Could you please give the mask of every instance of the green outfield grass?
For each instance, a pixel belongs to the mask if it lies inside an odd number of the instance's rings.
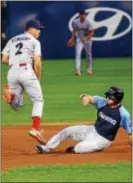
[[[131,112],[131,58],[115,58],[113,59],[94,59],[94,63],[93,65],[94,69],[94,73],[92,77],[87,76],[86,71],[86,62],[83,60],[82,65],[83,76],[79,77],[73,75],[74,68],[74,64],[73,60],[45,61],[43,64],[42,78],[41,83],[43,91],[45,101],[45,105],[43,115],[43,122],[77,122],[90,121],[95,120],[96,115],[96,111],[93,106],[84,107],[80,104],[79,97],[81,93],[87,93],[93,95],[99,95],[104,96],[103,94],[105,90],[112,85],[117,85],[123,88],[125,92],[125,96],[124,103],[125,107]],[[31,115],[32,105],[27,95],[24,95],[24,107],[18,112],[12,111],[9,106],[2,102],[2,125],[11,125],[28,124],[31,120]],[[2,65],[2,87],[6,82],[6,77],[7,67],[4,65]]]
[[[6,171],[6,172],[2,173],[2,182],[131,182],[131,174],[132,176],[131,167],[131,163],[119,163],[117,164],[97,164],[68,166],[44,166],[46,167],[40,166],[34,167],[32,166],[23,168],[19,168]]]
[[[43,62],[43,68],[41,84],[42,86],[45,102],[43,117],[44,125],[46,121],[47,122],[62,122],[60,123],[69,122],[79,122],[90,121],[95,120],[96,116],[96,109],[92,106],[83,107],[80,103],[79,96],[83,93],[87,93],[93,95],[99,95],[104,96],[103,94],[105,90],[112,85],[117,85],[123,88],[125,92],[124,106],[131,112],[131,58],[117,58],[115,59],[95,59],[93,65],[94,69],[94,73],[92,77],[87,76],[86,71],[86,63],[87,62],[83,61],[82,66],[83,75],[79,77],[73,75],[74,67],[74,62],[71,60],[47,61]],[[119,163],[117,164],[95,164],[68,166],[35,166],[24,167],[13,169],[8,170],[2,173],[2,182],[131,182],[131,163]],[[25,93],[24,98],[24,107],[18,112],[12,111],[9,106],[2,101],[2,125],[11,125],[30,124],[31,119],[31,115],[32,105],[27,95]],[[2,64],[2,87],[6,82],[6,77],[7,67]],[[43,156],[42,159],[43,162]]]

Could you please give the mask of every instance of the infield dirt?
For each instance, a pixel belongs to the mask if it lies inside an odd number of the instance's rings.
[[[95,153],[85,154],[71,154],[65,153],[65,148],[77,142],[70,140],[64,141],[55,151],[48,154],[38,155],[34,149],[34,147],[38,143],[28,135],[29,126],[6,126],[2,127],[2,169],[3,171],[9,168],[13,168],[22,166],[33,165],[49,165],[78,164],[101,163],[113,163],[127,161],[131,161],[132,157],[131,156],[131,147],[132,146],[128,145],[128,140],[129,142],[128,136],[124,130],[122,129],[119,130],[117,137],[115,141],[110,148],[109,148],[104,151]],[[54,125],[47,125],[43,126],[44,132],[44,136],[47,140],[52,136],[58,132],[65,127],[71,125],[56,125],[52,124]]]

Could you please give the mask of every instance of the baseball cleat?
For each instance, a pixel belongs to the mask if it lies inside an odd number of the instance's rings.
[[[92,75],[92,71],[88,70],[87,73],[89,76]]]
[[[12,99],[12,97],[11,90],[8,85],[6,85],[5,87],[4,85],[3,92],[3,99],[6,103],[10,104]]]
[[[66,148],[66,153],[74,153],[74,146],[69,146],[71,147]]]
[[[33,128],[29,131],[29,135],[35,139],[40,143],[42,144],[46,144],[46,142],[42,135],[43,131],[44,130],[37,130]]]
[[[76,77],[77,76],[81,76],[81,72],[75,72]]]
[[[35,148],[36,151],[40,154],[45,154],[51,151],[50,150],[50,149],[44,145],[37,145]]]

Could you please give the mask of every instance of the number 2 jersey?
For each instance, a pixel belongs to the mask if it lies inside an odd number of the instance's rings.
[[[103,98],[98,96],[94,96],[95,102],[95,104],[94,104],[97,109],[97,118],[94,126],[95,126],[97,133],[107,139],[111,141],[113,141],[115,138],[117,134],[119,127],[123,127],[127,132],[128,134],[131,133],[131,123],[130,116],[127,110],[122,106],[121,105],[116,108],[110,108],[110,107],[107,103],[107,102],[106,98]]]
[[[3,55],[9,56],[9,65],[14,65],[24,63],[31,64],[32,66],[33,62],[33,57],[36,56],[41,56],[41,49],[40,42],[31,35],[32,34],[27,33],[23,33],[10,39],[6,45],[2,52]]]

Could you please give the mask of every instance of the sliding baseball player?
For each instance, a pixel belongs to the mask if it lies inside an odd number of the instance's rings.
[[[62,142],[69,138],[79,141],[76,145],[68,147],[65,152],[80,153],[89,153],[103,150],[109,147],[115,139],[119,128],[122,127],[125,129],[129,136],[130,140],[130,145],[131,143],[131,123],[130,116],[128,112],[122,105],[122,101],[124,97],[124,93],[123,90],[118,87],[113,86],[108,89],[105,93],[105,98],[98,96],[92,96],[84,94],[80,96],[81,102],[84,105],[92,104],[96,107],[97,111],[97,118],[94,125],[81,125],[68,127],[64,129],[54,136],[48,141],[46,145],[38,145],[35,147],[37,152],[41,154],[49,153],[50,152],[54,149]]]

